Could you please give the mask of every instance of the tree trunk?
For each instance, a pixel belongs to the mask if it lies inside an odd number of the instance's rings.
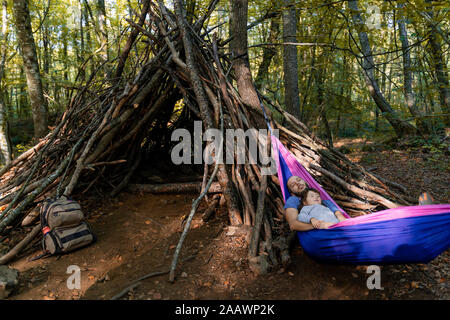
[[[41,78],[34,40],[31,27],[31,23],[27,0],[18,0],[13,2],[13,10],[21,54],[23,59],[27,79],[28,93],[30,98],[34,127],[34,134],[35,138],[41,138],[48,132],[48,125],[47,104],[44,98]]]
[[[12,152],[9,131],[9,127],[7,115],[6,100],[5,102],[6,93],[5,95],[6,89],[2,83],[5,68],[7,52],[8,31],[7,16],[7,1],[5,0],[2,3],[2,31],[0,37],[0,149],[4,163],[7,165],[11,162],[12,158]]]
[[[333,147],[333,142],[331,130],[328,121],[326,114],[327,106],[324,95],[324,73],[326,73],[325,64],[326,66],[326,54],[322,54],[319,58],[319,65],[316,69],[312,71],[314,74],[316,85],[317,92],[316,93],[318,113],[318,116],[322,122],[324,126],[326,139],[329,147]]]
[[[297,47],[294,45],[286,45],[286,43],[293,43],[297,42],[296,37],[297,25],[296,12],[293,0],[284,0],[284,5],[286,8],[283,12],[283,67],[284,73],[285,95],[285,102],[286,110],[300,120],[300,113],[299,106],[300,108],[298,81],[298,66]]]
[[[108,49],[108,35],[106,25],[106,16],[107,18],[106,12],[105,1],[103,0],[97,0],[97,6],[98,24],[101,50],[100,51],[100,55],[103,61],[105,61],[109,60]]]
[[[347,1],[352,12],[352,19],[358,34],[362,52],[364,56],[363,63],[364,78],[370,94],[373,99],[385,117],[389,122],[395,131],[398,137],[416,133],[415,132],[415,128],[406,122],[402,121],[382,94],[374,75],[374,64],[371,46],[367,34],[363,29],[364,27],[364,23],[360,13],[359,12],[357,1]]]
[[[12,160],[12,151],[9,132],[9,126],[6,109],[6,105],[4,97],[3,91],[0,87],[0,147],[2,162],[7,166]]]
[[[446,126],[450,128],[450,93],[448,76],[440,42],[439,43],[438,37],[431,23],[429,23],[429,31],[430,35],[429,39],[430,49],[434,66],[434,71],[436,75],[438,86],[441,107],[442,113],[447,114],[443,118]],[[433,12],[429,12],[431,19],[433,22]]]
[[[418,130],[423,133],[429,133],[430,129],[427,123],[424,119],[422,114],[417,107],[412,86],[413,81],[413,77],[411,67],[411,63],[410,50],[407,32],[405,23],[406,17],[404,10],[404,4],[399,3],[397,6],[400,12],[401,19],[398,19],[399,33],[402,46],[403,61],[404,81],[404,92],[406,100],[407,106],[412,116],[416,118],[415,120]]]
[[[258,69],[257,75],[255,79],[255,85],[258,89],[258,91],[262,87],[264,79],[268,73],[269,68],[272,60],[274,56],[275,56],[277,52],[275,47],[269,46],[265,46],[263,49],[263,56],[262,61]],[[276,43],[280,30],[279,16],[271,18],[269,35],[267,41],[269,43]]]
[[[232,39],[230,43],[231,52],[234,59],[233,69],[236,79],[239,93],[245,104],[259,111],[260,107],[259,99],[254,87],[251,74],[248,53],[247,25],[248,9],[248,0],[231,0],[232,13],[231,22],[231,35]]]

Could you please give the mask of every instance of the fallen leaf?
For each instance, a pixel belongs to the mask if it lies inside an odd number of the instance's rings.
[[[158,300],[160,300],[162,298],[161,293],[154,293],[153,295],[153,299]]]
[[[146,224],[148,225],[152,222],[150,220],[146,220],[145,223]]]

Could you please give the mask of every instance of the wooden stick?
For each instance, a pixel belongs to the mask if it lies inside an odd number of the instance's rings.
[[[119,160],[118,160],[107,162],[99,162],[87,165],[85,168],[90,168],[95,166],[110,165],[118,164],[127,162],[127,160],[123,159]]]
[[[249,257],[256,257],[258,252],[258,247],[261,228],[262,221],[263,221],[264,206],[267,184],[267,175],[263,175],[262,178],[260,189],[258,196],[255,222],[252,230],[252,234],[250,243],[249,248]]]
[[[348,190],[349,190],[360,196],[360,197],[375,201],[389,208],[394,208],[400,206],[394,203],[387,199],[381,196],[369,191],[365,191],[358,187],[350,184],[328,171],[318,166],[311,164],[310,166],[311,168],[324,174]]]
[[[215,195],[212,199],[208,204],[208,208],[205,211],[202,216],[202,220],[205,222],[206,222],[212,217],[215,212],[218,205],[219,205],[220,199],[220,195]]]
[[[219,167],[219,162],[217,159],[222,159],[223,147],[223,138],[220,142],[219,150],[216,156],[216,161],[213,172],[204,190],[197,199],[193,202],[191,211],[189,215],[185,226],[182,234],[179,241],[174,254],[170,269],[169,278],[169,282],[174,282],[175,274],[175,270],[179,253],[180,253],[183,242],[185,238],[190,227],[191,222],[193,217],[202,198],[204,197],[211,186],[214,179],[218,171]],[[221,131],[222,137],[224,132],[224,125],[222,109],[220,109],[221,127]],[[177,17],[179,20],[180,18],[184,19],[183,17]],[[180,5],[180,3],[177,4]]]

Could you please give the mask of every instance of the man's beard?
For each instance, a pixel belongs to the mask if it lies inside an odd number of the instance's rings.
[[[297,196],[297,197],[301,197],[301,192],[290,191],[291,194]]]

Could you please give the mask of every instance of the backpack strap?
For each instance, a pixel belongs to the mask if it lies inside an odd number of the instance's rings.
[[[51,255],[49,251],[45,251],[41,254],[36,256],[29,259],[28,258],[28,262],[30,262],[38,260],[42,258],[43,258],[47,257]]]

